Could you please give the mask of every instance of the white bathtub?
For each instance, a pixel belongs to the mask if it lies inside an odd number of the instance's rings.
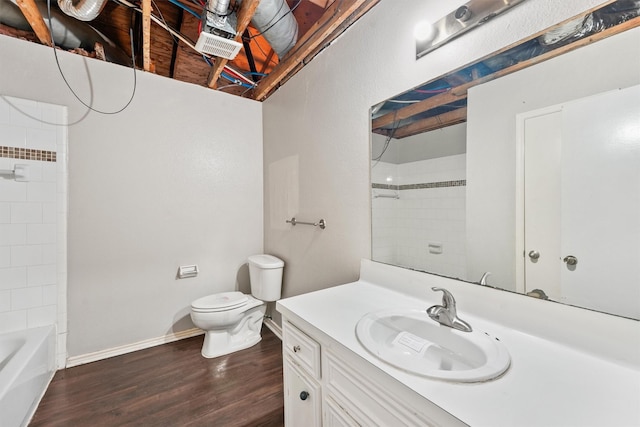
[[[5,427],[13,427],[26,426],[33,414],[49,383],[55,372],[55,347],[56,339],[54,326],[47,326],[3,334],[0,334],[0,426]]]

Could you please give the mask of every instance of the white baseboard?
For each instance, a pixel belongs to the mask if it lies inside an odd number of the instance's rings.
[[[169,334],[164,336],[149,339],[130,344],[103,350],[82,355],[69,357],[66,363],[67,368],[109,358],[152,347],[184,339],[203,334],[205,332],[198,328],[194,328]]]
[[[268,328],[281,340],[282,340],[282,329],[276,322],[269,318],[265,318],[263,322],[264,325]]]

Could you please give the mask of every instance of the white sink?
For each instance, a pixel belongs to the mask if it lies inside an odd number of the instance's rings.
[[[444,326],[429,318],[425,310],[406,310],[388,310],[372,312],[361,318],[356,327],[356,334],[359,341],[370,353],[384,362],[410,373],[422,376],[456,382],[479,382],[494,379],[506,371],[510,364],[510,356],[506,348],[498,339],[480,331],[464,332]]]

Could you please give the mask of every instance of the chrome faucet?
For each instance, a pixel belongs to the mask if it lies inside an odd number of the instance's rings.
[[[454,297],[448,290],[436,287],[432,287],[432,291],[442,291],[443,293],[442,305],[436,305],[429,307],[426,311],[431,318],[443,325],[465,332],[472,332],[472,327],[467,322],[457,317],[456,304]]]
[[[493,273],[487,271],[487,272],[484,273],[478,283],[481,285],[487,285],[487,281],[488,277],[489,276]]]

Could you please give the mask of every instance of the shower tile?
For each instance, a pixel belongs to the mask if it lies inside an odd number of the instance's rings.
[[[57,274],[56,265],[53,264],[49,265],[32,266],[27,268],[27,286],[31,287],[33,286],[50,285],[56,283]]]
[[[34,203],[25,202],[21,203],[11,203],[11,223],[15,224],[36,223],[42,223],[42,203]]]
[[[14,267],[31,266],[43,264],[43,251],[41,245],[19,245],[11,247],[11,266]]]
[[[38,307],[42,305],[42,287],[28,287],[30,288],[11,289],[11,310],[20,310]]]
[[[37,307],[31,308],[27,310],[27,324],[29,328],[42,326],[55,324],[57,319],[56,306],[54,305],[49,305],[47,306]]]
[[[0,224],[0,245],[4,246],[17,245],[21,245],[26,243],[27,237],[27,226],[24,224]]]
[[[51,244],[56,243],[56,224],[27,224],[27,233],[26,231],[27,244]]]
[[[27,310],[19,310],[17,311],[11,311],[3,313],[0,313],[0,333],[13,331],[27,328]]]

